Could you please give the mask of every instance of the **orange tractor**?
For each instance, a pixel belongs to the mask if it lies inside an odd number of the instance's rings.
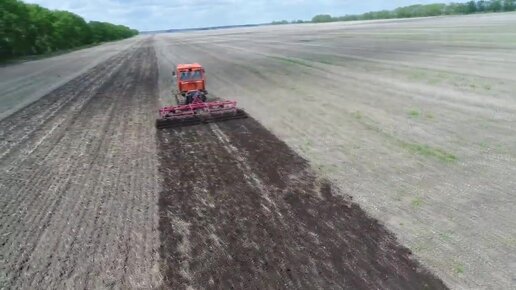
[[[208,101],[207,96],[205,70],[199,63],[192,64],[178,64],[173,74],[177,80],[178,91],[174,94],[178,105],[162,107],[159,111],[159,117],[156,121],[156,126],[158,129],[194,125],[204,123],[223,121],[232,119],[247,118],[247,114],[243,110],[236,107],[236,101],[222,100],[214,100]]]

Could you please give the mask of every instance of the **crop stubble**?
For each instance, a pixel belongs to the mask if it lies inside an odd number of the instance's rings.
[[[155,103],[156,61],[152,47],[139,43],[62,86],[31,105],[3,120],[1,124],[1,204],[1,252],[0,285],[9,288],[94,288],[118,285],[124,287],[154,287],[160,284],[157,249],[158,245],[156,194],[158,187],[153,136],[148,129],[154,122],[149,114]]]

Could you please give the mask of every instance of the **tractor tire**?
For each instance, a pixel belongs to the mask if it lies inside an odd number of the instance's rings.
[[[187,105],[192,103],[193,99],[193,98],[192,94],[187,94],[185,101],[186,106]]]

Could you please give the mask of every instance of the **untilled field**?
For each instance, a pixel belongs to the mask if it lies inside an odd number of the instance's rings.
[[[515,162],[514,118],[516,109],[514,69],[516,65],[515,35],[516,13],[398,21],[269,27],[196,33],[147,36],[76,53],[77,58],[92,67],[81,72],[70,55],[0,68],[0,103],[4,118],[0,122],[0,288],[267,288],[445,288],[427,269],[454,288],[513,288],[516,284]],[[175,64],[195,61],[207,66],[209,90],[218,97],[237,99],[253,118],[159,132],[153,128],[158,106],[171,103],[172,69]],[[20,110],[15,109],[40,96],[39,100]],[[40,85],[27,88],[34,76]]]

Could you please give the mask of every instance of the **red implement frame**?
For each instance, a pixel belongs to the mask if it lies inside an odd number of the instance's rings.
[[[173,120],[191,118],[199,114],[216,117],[217,115],[221,115],[229,113],[237,113],[236,101],[214,101],[212,102],[196,102],[191,104],[185,105],[170,106],[164,107],[159,110],[159,114],[161,119]]]

